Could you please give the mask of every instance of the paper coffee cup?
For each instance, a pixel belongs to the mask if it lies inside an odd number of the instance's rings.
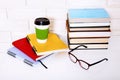
[[[35,23],[35,29],[37,41],[40,43],[46,43],[47,41],[49,31],[49,27],[50,21],[46,18],[37,18],[34,23]]]

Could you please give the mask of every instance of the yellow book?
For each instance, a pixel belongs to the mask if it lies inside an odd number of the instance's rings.
[[[48,34],[48,38],[47,42],[43,44],[44,43],[38,43],[36,38],[36,34],[34,33],[32,34],[28,34],[27,37],[28,40],[36,53],[38,55],[50,54],[56,52],[63,51],[67,51],[68,49],[67,43],[66,45],[55,33],[50,33]]]

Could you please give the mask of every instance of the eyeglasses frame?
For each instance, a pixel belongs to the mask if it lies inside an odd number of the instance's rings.
[[[86,46],[82,44],[83,45],[80,45],[72,49],[68,52],[70,60],[74,63],[80,62],[79,63],[79,64],[83,69],[88,70],[90,67],[91,66],[95,65],[101,62],[106,60],[107,61],[109,60],[106,58],[104,58],[96,62],[92,63],[91,64],[83,60],[77,58],[72,52],[80,47],[84,47],[87,48],[87,46]],[[80,61],[81,61],[87,64],[89,66],[86,68],[84,68],[81,63]],[[73,61],[70,56],[72,55],[76,60],[77,61]]]

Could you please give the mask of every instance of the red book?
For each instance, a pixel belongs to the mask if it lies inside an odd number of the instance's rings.
[[[48,55],[43,55],[37,56],[33,49],[29,43],[27,39],[28,38],[23,38],[18,40],[17,40],[13,42],[12,41],[12,45],[19,49],[20,50],[25,54],[31,58],[36,61],[41,59],[47,56]]]

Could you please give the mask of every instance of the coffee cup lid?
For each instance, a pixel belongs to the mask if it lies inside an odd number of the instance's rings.
[[[39,25],[49,25],[50,23],[49,19],[42,17],[40,18],[36,18],[34,24]]]

